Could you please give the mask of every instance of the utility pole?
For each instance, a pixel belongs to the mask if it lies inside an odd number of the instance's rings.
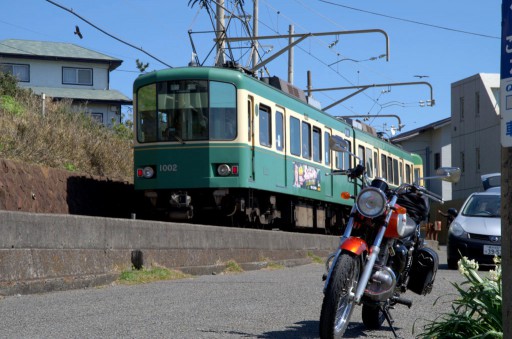
[[[224,21],[225,12],[224,7],[224,0],[218,0],[218,3],[216,7],[216,28],[217,48],[217,52],[215,66],[221,66],[225,63],[224,57],[225,47],[225,43],[226,35]]]
[[[259,43],[257,38],[259,33],[258,32],[258,18],[259,14],[258,9],[258,0],[253,0],[253,36],[254,38],[252,42],[253,43],[252,58],[252,67],[254,68],[258,63],[258,45]]]
[[[294,66],[293,61],[294,63],[294,49],[293,47],[289,49],[288,56],[288,83],[293,84],[294,78],[293,68]],[[293,36],[294,32],[294,27],[293,25],[289,25],[289,45],[293,45],[294,40]]]
[[[502,147],[501,154],[501,233],[502,287],[502,314],[503,338],[512,338],[512,290],[510,290],[508,285],[512,280],[512,243],[511,239],[512,235],[512,208],[509,207],[512,200],[512,106],[508,103],[512,96],[509,88],[512,88],[512,0],[502,0],[502,26],[501,49],[500,86],[501,143]]]

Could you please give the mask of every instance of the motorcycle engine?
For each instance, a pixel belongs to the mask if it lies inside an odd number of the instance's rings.
[[[388,267],[379,265],[375,265],[372,274],[368,283],[366,287],[364,295],[368,298],[373,301],[384,301],[393,296],[396,284],[396,277],[393,271]]]

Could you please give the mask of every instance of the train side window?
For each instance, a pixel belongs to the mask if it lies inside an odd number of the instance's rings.
[[[352,166],[350,164],[350,159],[351,157],[348,152],[344,152],[343,155],[343,164],[341,168],[344,169],[348,169]],[[348,144],[348,151],[351,152],[352,152],[351,142],[347,140]]]
[[[281,152],[284,148],[284,120],[283,113],[278,111],[276,111],[275,119],[276,139],[276,149]]]
[[[321,147],[322,149],[321,136],[321,131],[318,127],[313,127],[313,160],[317,162],[321,162],[322,160],[322,154]]]
[[[412,183],[411,180],[411,166],[407,164],[406,165],[406,182],[408,183]]]
[[[290,117],[290,150],[291,154],[298,156],[300,156],[301,152],[300,126],[300,122],[298,118]]]
[[[401,184],[405,181],[404,179],[404,175],[403,162],[401,159],[399,167],[400,173],[400,180],[399,184]]]
[[[374,170],[373,159],[372,155],[373,155],[372,151],[370,148],[366,148],[365,151],[366,160],[365,165],[368,170],[367,171],[369,177],[372,178],[374,177]]]
[[[209,102],[210,106],[209,127],[209,132],[210,140],[234,140],[237,136],[237,104],[236,89],[233,84],[211,81],[209,88]],[[188,132],[188,127],[184,129]]]
[[[362,165],[365,166],[366,166],[366,161],[365,150],[364,146],[358,146],[357,155],[362,161]],[[366,167],[367,169],[368,172],[368,167]],[[359,161],[358,159],[357,161]]]
[[[374,164],[375,172],[375,176],[378,177],[379,177],[379,164],[378,153],[376,152],[374,152],[374,154],[373,158],[375,163]]]
[[[414,181],[418,181],[419,183],[419,179],[421,178],[421,170],[418,168],[414,168]]]
[[[397,185],[399,184],[399,170],[398,161],[397,159],[393,159],[393,183]]]
[[[260,144],[264,146],[270,147],[272,146],[271,129],[271,113],[270,108],[263,105],[259,105],[259,136]]]
[[[330,133],[326,132],[324,134],[324,143],[325,157],[324,155],[326,165],[330,165],[330,149],[329,145]]]
[[[309,123],[303,122],[302,123],[302,157],[307,159],[311,159],[311,127]]]
[[[391,157],[387,157],[387,167],[388,183],[392,184],[394,182],[393,173],[393,160]]]
[[[387,180],[387,159],[385,155],[381,155],[381,177]]]
[[[140,142],[153,142],[157,140],[157,117],[156,109],[157,105],[156,98],[157,98],[156,91],[156,83],[151,85],[145,86],[139,89],[137,95],[137,140]]]

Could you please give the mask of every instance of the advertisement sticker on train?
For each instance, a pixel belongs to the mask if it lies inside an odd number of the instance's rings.
[[[294,162],[294,182],[293,186],[306,189],[317,191],[321,191],[321,176],[320,174],[321,170],[310,165],[298,162]]]

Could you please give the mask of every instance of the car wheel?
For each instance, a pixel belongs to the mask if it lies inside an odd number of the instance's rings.
[[[458,260],[454,259],[448,258],[447,262],[448,268],[453,270],[458,269]]]

